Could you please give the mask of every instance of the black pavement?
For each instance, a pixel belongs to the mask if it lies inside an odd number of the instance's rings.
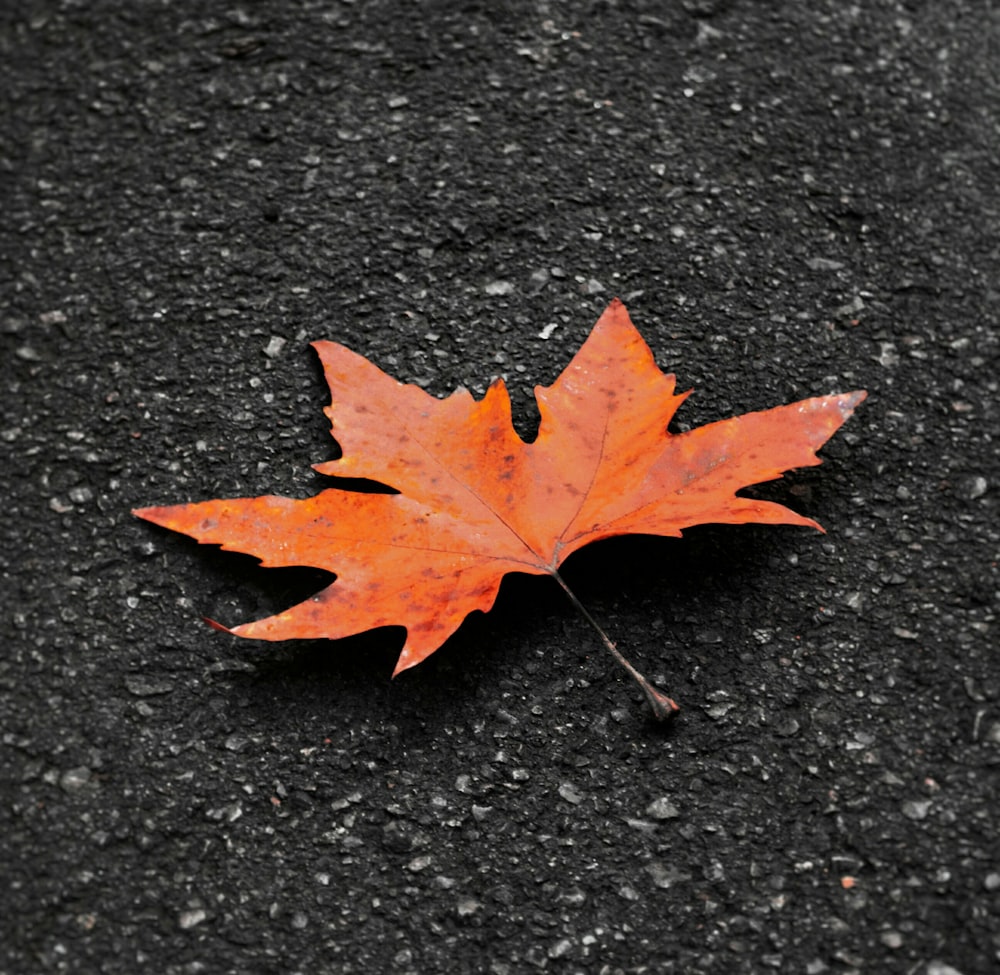
[[[1000,962],[1000,663],[997,649],[1000,12],[984,3],[689,0],[199,3],[27,1],[0,12],[0,312],[6,513],[3,530],[0,972],[20,973],[721,973],[976,975]],[[677,429],[830,391],[868,388],[870,398],[824,451],[825,464],[759,489],[822,523],[826,529],[704,526],[678,540],[616,539],[578,553],[565,567],[570,584],[630,658],[683,706],[669,727],[652,723],[640,696],[550,580],[510,578],[490,615],[477,614],[430,660],[390,682],[400,632],[387,629],[339,643],[265,644],[237,640],[205,627],[202,615],[233,625],[305,598],[327,578],[312,570],[270,570],[132,519],[132,506],[273,493],[308,496],[324,484],[308,465],[335,457],[312,339],[334,339],[438,395],[505,375],[524,436],[537,424],[531,388],[554,380],[614,294],[622,297],[661,365],[697,391],[681,408]]]

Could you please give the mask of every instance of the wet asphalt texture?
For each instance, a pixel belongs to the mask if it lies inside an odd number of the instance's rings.
[[[0,12],[0,319],[6,512],[3,527],[0,971],[7,973],[722,973],[977,975],[1000,966],[1000,663],[997,652],[1000,11],[982,2],[756,3],[748,0],[447,2],[82,3],[33,0]],[[679,539],[616,538],[571,557],[565,578],[626,654],[682,705],[678,718],[661,726],[552,581],[511,576],[491,614],[477,614],[430,660],[390,682],[401,633],[386,629],[337,643],[251,644],[208,629],[202,615],[237,624],[306,598],[328,578],[315,570],[272,570],[133,520],[131,507],[274,492],[307,497],[325,481],[308,466],[336,456],[323,411],[328,395],[309,341],[332,338],[439,396],[505,375],[524,436],[538,423],[531,388],[554,381],[612,296],[622,296],[661,366],[694,390],[676,429],[831,391],[868,388],[870,397],[824,451],[825,463],[757,490],[821,522],[826,529],[700,526]]]

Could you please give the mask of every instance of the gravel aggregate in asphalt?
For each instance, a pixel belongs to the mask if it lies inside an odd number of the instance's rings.
[[[0,13],[0,275],[6,513],[0,550],[2,735],[0,972],[312,972],[883,973],[979,975],[1000,964],[998,553],[997,283],[1000,17],[988,4],[701,1],[260,2],[233,6],[28,0]],[[389,682],[400,635],[389,628],[332,645],[242,643],[204,627],[201,616],[233,623],[266,615],[317,590],[325,574],[273,569],[154,530],[128,516],[136,505],[272,493],[308,496],[324,482],[309,466],[333,457],[313,339],[335,339],[437,396],[507,378],[519,431],[529,438],[538,421],[531,388],[552,382],[613,295],[623,298],[661,365],[694,389],[676,429],[835,390],[868,388],[870,398],[824,451],[825,464],[757,489],[820,521],[828,531],[704,526],[678,540],[614,539],[578,553],[565,567],[572,587],[638,666],[683,705],[675,723],[659,728],[554,585],[512,576],[490,615],[476,615],[429,661]]]

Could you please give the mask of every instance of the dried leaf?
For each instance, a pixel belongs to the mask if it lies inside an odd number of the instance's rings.
[[[512,428],[509,396],[502,380],[496,380],[480,402],[463,389],[442,400],[393,379],[364,358],[333,342],[315,342],[333,398],[326,411],[343,456],[314,467],[328,476],[373,479],[400,493],[374,494],[333,487],[305,500],[274,496],[219,500],[135,510],[137,516],[208,543],[254,555],[266,566],[314,566],[336,573],[336,581],[313,597],[275,616],[227,629],[237,636],[268,640],[343,637],[376,627],[401,624],[408,632],[394,673],[413,667],[441,646],[471,611],[491,609],[503,576],[511,572],[550,575],[566,588],[556,570],[571,553],[591,542],[628,533],[679,536],[684,528],[705,523],[819,524],[777,503],[738,496],[739,489],[777,478],[786,470],[821,463],[815,454],[867,395],[862,391],[819,397],[713,423],[678,435],[666,428],[688,393],[676,394],[674,376],[662,374],[620,300],[611,303],[576,356],[552,386],[535,388],[541,419],[537,439],[525,444]],[[604,638],[612,651],[642,684],[643,680]]]

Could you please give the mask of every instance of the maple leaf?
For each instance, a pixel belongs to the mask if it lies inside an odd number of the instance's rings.
[[[367,493],[335,486],[305,500],[276,496],[217,500],[134,510],[134,515],[199,540],[256,556],[264,566],[315,566],[336,574],[335,581],[313,597],[269,618],[222,629],[236,636],[267,640],[340,638],[382,626],[403,625],[407,635],[394,674],[416,665],[440,647],[471,611],[491,609],[504,574],[515,572],[552,576],[599,633],[608,649],[638,682],[661,719],[678,707],[633,668],[565,584],[557,569],[570,554],[593,541],[630,533],[678,537],[685,528],[705,523],[819,524],[777,503],[738,495],[741,488],[778,478],[787,470],[821,463],[815,454],[867,395],[862,391],[820,397],[716,422],[676,435],[666,428],[688,393],[675,393],[675,376],[663,374],[620,300],[613,300],[582,347],[552,386],[535,388],[541,423],[535,440],[526,444],[512,427],[510,400],[503,380],[496,379],[480,402],[462,388],[443,400],[391,378],[366,359],[333,341],[314,342],[333,398],[326,412],[343,456],[314,466],[321,474],[378,481],[399,493]]]

